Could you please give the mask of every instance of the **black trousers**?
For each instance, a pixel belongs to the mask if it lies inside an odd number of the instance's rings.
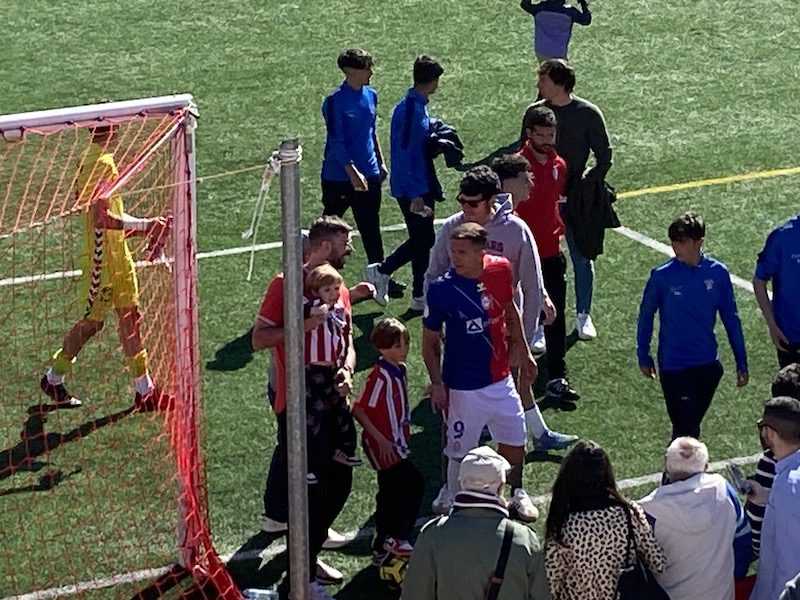
[[[323,214],[342,217],[348,209],[352,209],[354,221],[361,236],[368,263],[379,263],[383,261],[384,256],[380,224],[381,190],[381,177],[367,178],[368,190],[363,192],[357,192],[349,181],[344,182],[322,180],[321,184],[322,190]]]
[[[541,258],[541,263],[544,285],[557,311],[557,317],[551,325],[545,325],[544,329],[547,352],[548,376],[550,380],[566,377],[565,355],[566,351],[566,318],[565,314],[567,285],[566,273],[567,265],[565,256],[560,252],[556,257]]]
[[[277,442],[273,450],[267,476],[266,486],[263,497],[265,516],[276,521],[283,523],[288,522],[288,466],[286,428],[286,416],[285,411],[276,415],[277,427]],[[270,395],[274,397],[274,392]]]
[[[435,242],[435,235],[433,217],[425,218],[410,211],[411,198],[397,198],[398,204],[402,212],[408,233],[408,239],[402,244],[388,257],[384,260],[379,269],[383,273],[389,275],[411,261],[412,275],[413,279],[412,292],[412,297],[423,297],[424,276],[429,264],[430,251]],[[433,210],[435,206],[435,200],[430,197],[423,197],[425,205]]]
[[[800,344],[791,344],[788,351],[779,350],[777,351],[779,366],[782,368],[794,363],[800,363]]]
[[[723,374],[723,368],[719,361],[677,371],[661,371],[660,376],[660,381],[665,398],[667,411],[672,424],[672,439],[683,436],[700,437],[700,426],[713,398],[715,392]]]
[[[387,537],[403,540],[410,539],[419,511],[423,496],[425,483],[422,474],[408,458],[389,468],[377,471],[378,491],[376,495],[376,509],[375,514],[376,536],[373,545],[373,549],[379,551],[383,550],[383,543]]]

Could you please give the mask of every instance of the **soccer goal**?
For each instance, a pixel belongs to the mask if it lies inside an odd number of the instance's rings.
[[[210,541],[202,447],[203,431],[197,315],[195,152],[196,109],[190,94],[0,116],[0,437],[0,598],[59,598],[76,594],[94,598],[130,598],[162,576],[148,598],[192,585],[202,598],[241,598]]]

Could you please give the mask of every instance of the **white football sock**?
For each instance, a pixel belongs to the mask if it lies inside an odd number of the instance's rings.
[[[452,458],[448,458],[447,479],[448,490],[451,497],[454,497],[460,490],[460,485],[458,479],[461,461]]]
[[[46,375],[48,383],[52,385],[58,385],[63,384],[64,380],[64,376],[56,374],[51,367],[47,371]]]
[[[145,396],[153,390],[154,386],[152,379],[150,377],[149,373],[145,373],[145,374],[135,379],[135,389],[141,396]]]
[[[538,405],[534,403],[532,408],[525,411],[525,419],[529,437],[536,439],[538,439],[542,437],[548,429],[539,410]]]

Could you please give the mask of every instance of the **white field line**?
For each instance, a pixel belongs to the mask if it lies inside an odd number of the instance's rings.
[[[668,256],[673,257],[674,253],[670,245],[665,244],[627,227],[622,226],[614,229],[614,231],[635,241]],[[730,277],[733,284],[752,293],[754,292],[752,282],[735,275],[731,273]]]
[[[126,573],[65,586],[27,593],[22,595],[8,597],[1,600],[49,600],[93,590],[111,587],[122,584],[158,578],[168,572],[173,566],[166,566],[159,568],[149,569]],[[263,550],[255,549],[240,553],[231,553],[220,557],[225,562],[255,560],[267,561],[286,550],[285,543],[271,545]],[[662,481],[662,472],[617,481],[620,491]],[[731,463],[742,465],[755,463],[761,455],[761,453],[709,463],[709,471],[720,471]],[[366,539],[372,535],[372,528],[363,528],[349,531],[343,534],[349,541]],[[545,506],[550,500],[550,494],[543,494],[532,497],[532,501],[539,506]],[[419,517],[415,527],[423,526],[433,515]]]

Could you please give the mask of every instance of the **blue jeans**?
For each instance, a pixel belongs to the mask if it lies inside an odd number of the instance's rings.
[[[584,313],[589,314],[591,310],[593,290],[594,274],[594,266],[593,261],[583,256],[577,246],[571,227],[565,224],[565,235],[574,273],[575,279],[576,313]]]

